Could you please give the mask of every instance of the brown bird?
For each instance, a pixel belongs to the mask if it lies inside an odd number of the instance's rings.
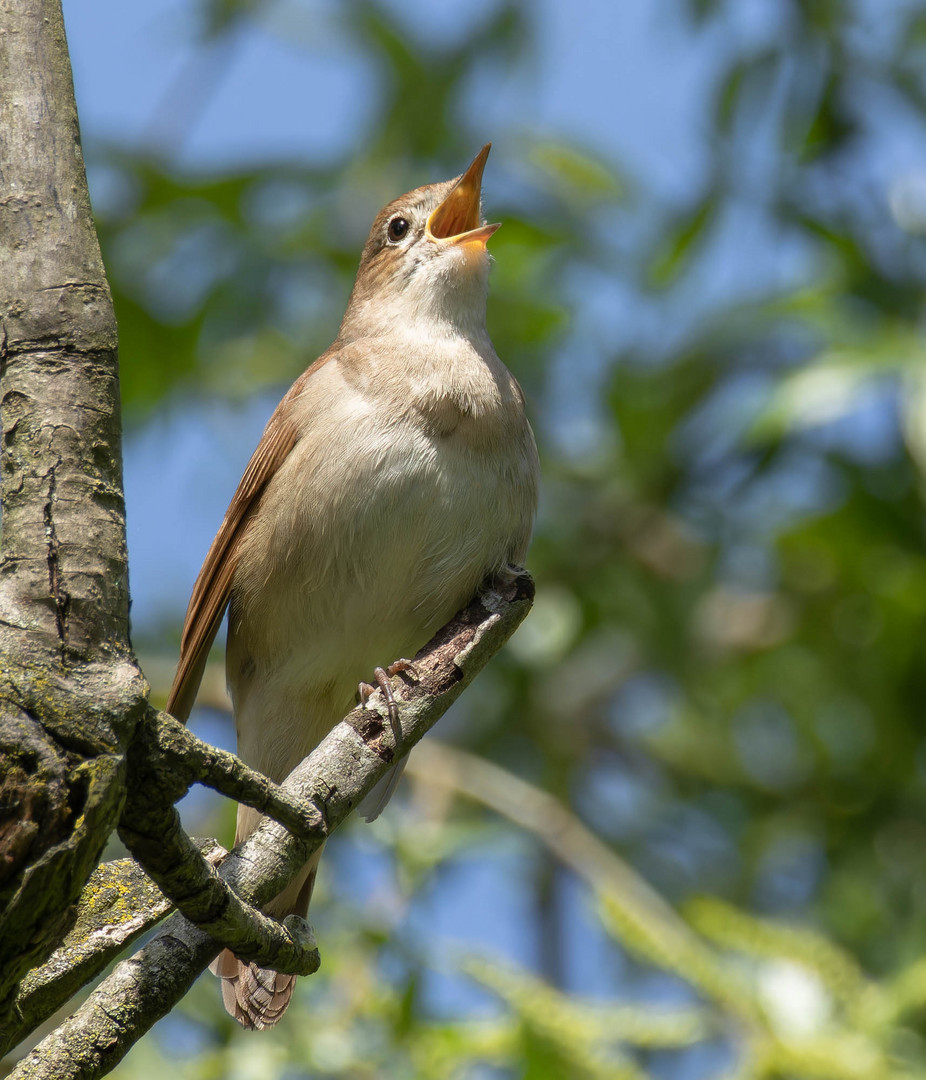
[[[334,344],[297,379],[271,417],[241,480],[195,583],[183,630],[180,660],[167,708],[185,722],[192,708],[210,648],[226,606],[229,610],[226,667],[241,758],[275,781],[282,781],[352,707],[358,684],[378,666],[415,652],[473,596],[483,581],[524,560],[535,514],[539,465],[520,387],[492,348],[485,322],[489,259],[486,244],[499,225],[484,223],[480,208],[482,174],[490,147],[486,145],[461,177],[412,191],[384,207],[373,224],[343,321]],[[215,962],[227,1011],[245,1027],[266,1028],[276,1023],[289,1003],[295,979],[238,959],[225,950]],[[266,909],[273,916],[307,915],[318,855]],[[366,801],[371,821],[392,793],[404,760]],[[239,806],[236,844],[257,828],[259,812]]]

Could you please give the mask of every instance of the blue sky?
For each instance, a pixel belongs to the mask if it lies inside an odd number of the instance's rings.
[[[678,4],[662,0],[587,0],[575,6],[559,0],[540,0],[533,9],[540,49],[537,66],[485,79],[469,90],[467,108],[470,125],[486,130],[486,138],[523,127],[526,118],[537,133],[560,134],[594,148],[617,165],[632,159],[640,183],[684,199],[704,172],[700,114],[722,42],[710,41],[695,50],[678,17]],[[338,25],[334,3],[279,3],[235,45],[230,61],[206,72],[208,104],[190,130],[182,161],[210,168],[244,160],[309,155],[315,158],[350,156],[351,147],[364,136],[373,117],[377,74],[360,61]],[[66,4],[66,18],[82,124],[87,139],[104,138],[137,144],[170,129],[170,122],[156,119],[166,100],[185,110],[177,82],[187,89],[197,81],[192,69],[195,5],[183,0],[154,0],[141,6],[98,0],[92,4]],[[388,5],[405,18],[409,31],[440,47],[460,25],[481,19],[497,6],[492,2],[398,3]],[[745,0],[742,9],[768,13],[772,5]],[[761,14],[736,20],[761,27]]]

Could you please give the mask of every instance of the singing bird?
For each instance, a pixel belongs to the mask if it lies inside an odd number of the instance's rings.
[[[276,781],[282,781],[352,707],[359,683],[381,666],[413,653],[474,596],[482,583],[525,559],[536,507],[539,464],[519,385],[495,353],[485,325],[489,264],[487,242],[500,225],[484,223],[479,203],[488,144],[457,179],[418,188],[385,206],[373,223],[339,333],[332,346],[299,377],[274,411],[238,486],[194,586],[183,629],[180,659],[167,710],[185,722],[192,708],[214,636],[228,607],[226,667],[241,759]],[[222,977],[225,1008],[245,1027],[263,1029],[276,1023],[289,1003],[295,978],[239,960],[226,950],[212,967]],[[307,914],[318,855],[265,910],[276,917]],[[403,760],[365,808],[372,819],[392,794]],[[259,812],[239,806],[236,844],[257,828]]]

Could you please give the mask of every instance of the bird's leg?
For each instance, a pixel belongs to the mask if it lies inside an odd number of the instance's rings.
[[[400,658],[386,668],[376,667],[373,672],[376,686],[362,681],[358,687],[358,691],[361,705],[365,705],[367,700],[377,687],[381,690],[387,705],[387,713],[397,748],[401,742],[401,732],[398,709],[390,681],[391,677],[401,672],[406,672],[417,680],[419,676],[417,670],[412,662],[404,658]]]

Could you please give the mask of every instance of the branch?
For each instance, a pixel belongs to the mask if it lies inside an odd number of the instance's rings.
[[[128,754],[130,780],[119,828],[120,838],[165,895],[188,921],[243,958],[288,974],[313,974],[319,966],[318,950],[304,920],[292,917],[281,923],[241,900],[216,872],[183,829],[174,803],[184,796],[195,776],[197,761],[212,762],[208,747],[183,730],[172,717],[152,711],[139,727]],[[239,762],[236,770],[225,754],[222,759],[228,769],[220,777],[227,788],[257,788],[257,794],[282,810],[301,839],[322,843],[325,833],[321,816],[305,807],[293,815],[291,800],[254,780],[255,774]],[[241,786],[232,782],[231,774],[244,778]]]
[[[46,963],[28,974],[21,984],[16,998],[14,1012],[17,1019],[8,1034],[8,1045],[14,1045],[63,1005],[83,986],[93,979],[128,945],[153,927],[171,911],[171,905],[141,868],[132,859],[121,859],[99,866],[90,877],[79,902],[74,926]],[[201,842],[206,857],[227,853],[214,841]]]
[[[155,751],[162,761],[164,770],[175,780],[182,779],[185,783],[183,795],[192,783],[203,784],[234,800],[259,810],[295,833],[310,833],[317,827],[318,818],[311,810],[261,773],[247,766],[235,755],[215,747],[197,738],[183,725],[166,712],[158,712],[154,721],[153,746],[149,741],[148,750],[153,759]]]
[[[393,761],[416,745],[510,636],[528,612],[533,598],[533,581],[524,573],[502,592],[490,590],[475,600],[435,637],[415,659],[420,681],[396,686],[401,742],[396,748],[381,693],[372,694],[365,706],[354,709],[289,776],[282,788],[290,797],[306,801],[320,815],[326,836],[338,826],[385,775]],[[150,944],[118,966],[73,1015],[36,1047],[14,1070],[12,1077],[63,1080],[86,1080],[109,1073],[138,1039],[186,993],[193,981],[219,950],[219,944],[176,914]],[[307,841],[266,819],[253,835],[230,855],[218,873],[244,901],[260,906],[275,896],[301,868],[322,840]]]
[[[243,901],[200,853],[194,842],[184,831],[175,808],[149,805],[145,821],[155,831],[144,837],[122,823],[119,830],[120,836],[161,890],[187,920],[222,946],[229,948],[241,957],[284,973],[306,975],[315,973],[319,965],[318,951],[304,921],[292,915],[282,923]],[[320,846],[326,832],[318,827],[316,846]]]
[[[13,1019],[3,1031],[0,1053],[15,1045],[103,970],[132,941],[155,926],[180,899],[184,914],[196,915],[195,898],[188,904],[190,875],[179,875],[183,886],[176,889],[170,871],[193,863],[193,873],[210,888],[209,870],[228,853],[213,840],[192,841],[194,848],[186,848],[187,838],[180,832],[178,845],[166,853],[166,859],[151,857],[152,864],[168,864],[158,882],[167,888],[161,890],[133,859],[124,859],[102,865],[94,871],[78,902],[75,925],[46,963],[26,976],[19,988],[13,1010]],[[145,758],[149,773],[134,785],[144,803],[155,793],[178,801],[195,782],[203,783],[236,800],[264,811],[297,835],[307,838],[321,824],[319,815],[262,774],[246,766],[239,758],[198,739],[168,713],[151,710],[137,731],[132,750]],[[306,974],[317,968],[318,956],[314,941],[300,939],[305,946],[291,956],[274,945],[281,935],[275,922],[270,933],[260,933],[266,917],[246,905],[246,913],[229,927],[192,920],[223,943],[266,965],[291,968],[293,973]],[[153,847],[162,847],[163,834],[154,829]],[[259,936],[256,947],[246,939],[244,931]],[[134,844],[143,857],[151,850],[143,843]],[[292,935],[287,929],[285,945],[292,945]],[[167,816],[167,827],[180,824]],[[243,906],[234,896],[235,912]]]

